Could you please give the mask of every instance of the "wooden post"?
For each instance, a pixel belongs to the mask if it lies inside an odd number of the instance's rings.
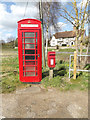
[[[74,51],[74,74],[73,79],[76,79],[76,71],[77,59],[77,53],[78,52]]]
[[[39,11],[41,23],[42,33],[42,64],[44,68],[46,66],[45,55],[44,40],[43,37],[44,37],[43,34],[43,15],[42,4],[42,0],[40,0],[39,5]]]
[[[50,68],[49,71],[49,80],[53,78],[53,68]]]

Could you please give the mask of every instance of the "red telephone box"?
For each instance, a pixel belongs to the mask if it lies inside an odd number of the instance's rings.
[[[48,67],[50,68],[54,68],[55,66],[55,52],[48,52]]]
[[[40,82],[42,78],[42,44],[41,37],[42,39],[41,34],[41,21],[34,19],[23,19],[19,21],[18,22],[18,46],[19,62],[19,71],[20,81],[25,82]]]

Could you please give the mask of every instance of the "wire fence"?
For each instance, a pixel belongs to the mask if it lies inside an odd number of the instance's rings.
[[[0,57],[2,57],[1,63],[1,67],[0,71],[2,74],[10,72],[14,72],[17,71],[18,73],[19,65],[18,60],[18,56],[16,55],[0,55]]]

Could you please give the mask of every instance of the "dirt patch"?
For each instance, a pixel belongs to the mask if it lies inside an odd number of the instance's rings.
[[[11,94],[2,94],[2,116],[3,116],[7,118],[43,118],[87,118],[88,116],[88,92],[86,91],[75,91],[61,92],[58,90],[54,88],[49,88],[48,90],[44,89],[41,85],[33,85],[33,86],[22,89],[17,90],[13,93]]]

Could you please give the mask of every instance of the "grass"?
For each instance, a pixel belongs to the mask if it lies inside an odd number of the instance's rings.
[[[59,52],[72,52],[76,51],[76,49],[68,48],[64,49],[58,49]],[[82,52],[86,52],[86,49],[83,49]],[[48,51],[53,51],[53,49],[48,49]],[[57,50],[55,49],[54,49],[55,51]],[[80,52],[80,49],[79,50]]]
[[[9,56],[7,57],[2,58],[2,84],[1,82],[2,88],[2,93],[6,93],[11,92],[15,90],[16,90],[17,87],[22,87],[27,85],[25,84],[23,84],[23,83],[19,81],[19,72],[18,57],[16,56],[12,56],[14,57]]]
[[[42,68],[42,79],[41,84],[47,88],[49,87],[47,86],[54,87],[55,87],[61,90],[61,91],[72,90],[78,89],[81,90],[87,90],[88,86],[88,78],[90,77],[88,73],[82,72],[77,74],[77,78],[78,79],[74,80],[71,78],[70,82],[68,77],[69,75],[69,69],[68,71],[69,65],[69,55],[71,54],[60,54],[56,55],[56,67],[54,69],[54,76],[50,81],[49,78],[49,69],[48,67],[44,68]],[[10,56],[2,58],[2,82],[0,84],[2,87],[2,93],[7,93],[15,91],[18,87],[25,87],[28,85],[26,84],[25,84],[19,81],[19,70],[18,59],[17,55],[13,56]],[[90,64],[88,67],[90,68]],[[73,75],[72,73],[71,77]]]
[[[69,55],[71,54],[60,54],[56,55],[56,65],[54,69],[54,76],[50,81],[49,78],[49,68],[46,72],[46,70],[43,70],[43,75],[42,84],[47,88],[48,86],[55,87],[56,87],[63,91],[70,90],[76,90],[74,89],[83,90],[87,90],[88,88],[88,80],[90,76],[89,77],[89,73],[83,72],[78,72],[77,74],[77,78],[75,81],[72,77],[73,77],[73,73],[71,73],[71,77],[70,81],[68,77],[69,77]],[[88,69],[90,68],[90,65],[88,65],[86,66],[84,67]],[[72,65],[71,65],[73,68],[73,57],[72,60]]]
[[[72,77],[70,81],[69,80],[68,75],[69,77],[68,73],[69,75],[68,66],[68,62],[63,62],[61,65],[60,62],[57,62],[56,66],[54,70],[54,76],[53,78],[49,80],[49,70],[45,71],[43,71],[43,76],[42,83],[45,87],[46,88],[50,86],[50,87],[54,87],[58,88],[62,91],[73,90],[77,89],[78,90],[87,90],[88,88],[88,82],[89,74],[87,73],[81,72],[77,74],[77,78],[75,81]]]

